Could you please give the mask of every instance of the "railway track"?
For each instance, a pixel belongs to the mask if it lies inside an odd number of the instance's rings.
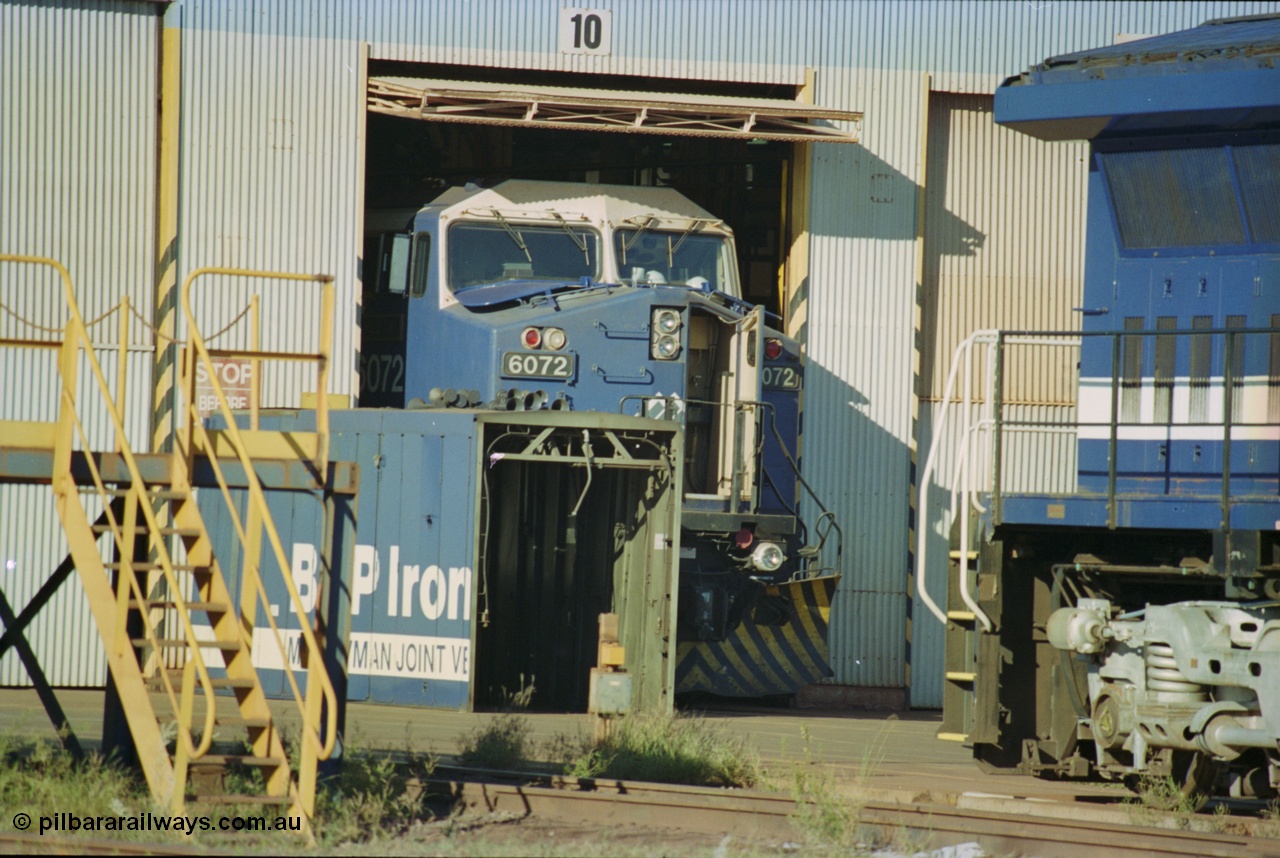
[[[432,779],[415,784],[427,796],[462,809],[462,816],[490,814],[534,819],[545,824],[622,827],[712,835],[731,834],[737,842],[778,845],[803,841],[796,800],[783,794],[647,783],[441,768]],[[977,842],[988,855],[1018,855],[1059,858],[1196,856],[1202,858],[1261,858],[1280,855],[1280,840],[1237,834],[1194,832],[1102,822],[1082,808],[1051,815],[989,811],[938,804],[912,804],[866,801],[858,804],[858,822],[868,841],[910,842],[918,850]],[[220,850],[218,844],[153,844],[91,838],[41,836],[30,832],[0,832],[0,853],[84,854],[95,855],[211,854]]]
[[[709,834],[731,833],[738,841],[795,842],[802,832],[796,827],[797,803],[793,798],[773,793],[559,777],[528,778],[493,772],[436,779],[425,785],[434,794],[446,794],[470,812],[517,814],[561,823],[588,824],[607,819],[610,826],[632,825]],[[1157,858],[1161,856],[1196,856],[1200,858],[1244,858],[1280,855],[1280,840],[1247,835],[1185,831],[1102,822],[1087,818],[1060,818],[960,808],[934,804],[908,804],[868,801],[859,806],[860,827],[872,833],[877,829],[932,848],[977,841],[988,855],[1033,855],[1039,858]]]
[[[49,836],[26,832],[0,832],[0,854],[85,855],[147,856],[152,855],[207,855],[212,850],[169,843],[163,844],[81,837]]]

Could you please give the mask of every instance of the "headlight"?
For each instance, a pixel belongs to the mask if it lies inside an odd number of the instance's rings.
[[[651,345],[650,350],[651,358],[659,360],[673,360],[679,356],[681,349],[679,332],[683,325],[682,316],[678,310],[670,308],[655,308],[651,313],[650,327],[651,335]]]
[[[775,360],[781,356],[783,349],[781,341],[775,338],[767,338],[765,341],[765,353],[766,359]]]
[[[668,335],[661,335],[654,340],[652,348],[652,355],[655,359],[668,360],[675,359],[679,355],[681,348],[680,341],[676,336]]]
[[[540,347],[542,343],[542,332],[539,328],[533,327],[526,327],[521,334],[521,339],[526,348],[532,349],[536,349]]]
[[[543,332],[543,343],[548,349],[557,351],[563,349],[567,343],[567,337],[565,333],[562,329],[552,327],[546,328]]]
[[[657,309],[653,316],[653,327],[659,334],[674,334],[681,328],[682,322],[680,314],[676,311],[672,309]]]
[[[777,543],[763,542],[756,547],[751,556],[752,565],[759,571],[766,572],[775,572],[785,563],[785,554],[783,550]]]

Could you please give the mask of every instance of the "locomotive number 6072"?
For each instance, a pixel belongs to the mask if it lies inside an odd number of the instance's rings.
[[[767,389],[799,389],[801,385],[801,375],[794,367],[764,367],[762,371],[762,386]]]
[[[505,352],[502,358],[502,377],[567,379],[574,376],[576,354],[540,354],[517,352]]]

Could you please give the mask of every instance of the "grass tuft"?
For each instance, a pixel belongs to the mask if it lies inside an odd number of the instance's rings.
[[[1259,820],[1252,828],[1253,836],[1272,838],[1280,837],[1280,799],[1272,799],[1259,814]]]
[[[409,759],[398,764],[391,757],[354,753],[348,750],[344,757],[341,773],[323,784],[317,796],[314,828],[320,841],[328,845],[369,842],[399,835],[415,822],[429,815],[423,805],[423,793],[417,781],[430,776],[437,762],[429,754],[410,754]]]
[[[40,817],[71,811],[80,816],[125,816],[152,809],[150,795],[143,783],[122,767],[98,754],[92,754],[79,762],[55,743],[0,736],[0,807],[25,812],[38,821]],[[122,839],[156,839],[157,832],[125,832],[110,835]],[[0,830],[13,830],[13,814],[7,813],[0,817]]]
[[[671,716],[633,716],[622,719],[613,732],[601,742],[582,745],[578,754],[565,769],[566,773],[580,777],[601,777],[703,786],[750,787],[759,781],[761,774],[759,761],[741,740],[729,738],[721,730],[700,717],[693,715]]]
[[[519,769],[525,765],[530,748],[531,727],[526,718],[516,713],[505,713],[456,739],[460,762],[466,766],[493,769]]]

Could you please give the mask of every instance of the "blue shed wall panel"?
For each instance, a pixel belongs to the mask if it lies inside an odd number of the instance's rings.
[[[355,544],[345,583],[351,600],[351,636],[347,654],[348,699],[455,709],[466,708],[470,700],[472,624],[477,590],[473,575],[476,443],[478,428],[473,416],[462,414],[355,410],[333,412],[331,459],[359,464]],[[291,573],[306,606],[313,608],[318,548],[323,542],[324,510],[317,497],[311,493],[277,491],[268,494],[269,505],[292,565]],[[272,615],[286,635],[287,656],[298,672],[298,629],[275,559],[267,553],[262,565]],[[285,698],[291,694],[263,609],[256,620],[255,659],[269,694]],[[217,545],[230,545],[233,538],[222,501],[211,493],[201,498],[201,507],[219,526],[210,533]],[[262,428],[306,430],[315,424],[311,412],[263,416]]]

